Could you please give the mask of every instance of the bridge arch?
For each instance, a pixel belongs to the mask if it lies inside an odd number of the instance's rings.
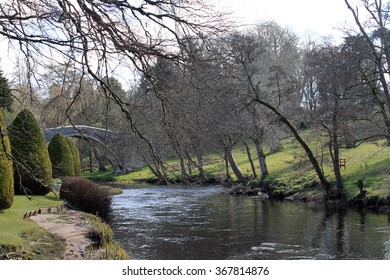
[[[115,133],[109,130],[95,127],[80,125],[75,125],[73,126],[63,126],[54,128],[50,128],[44,129],[44,136],[47,143],[58,133],[62,134],[66,137],[70,137],[77,138],[85,140],[90,140],[99,144],[105,148],[111,155],[111,157],[106,155],[105,157],[110,163],[115,172],[118,168],[121,169],[121,165],[119,160],[117,156],[113,150],[109,146],[115,138]]]
[[[72,137],[85,138],[93,140],[104,145],[114,138],[115,133],[109,130],[95,127],[80,125],[76,125],[72,126],[63,126],[55,128],[48,128],[44,130],[44,136],[47,143],[53,138],[55,134],[60,133],[67,137]]]

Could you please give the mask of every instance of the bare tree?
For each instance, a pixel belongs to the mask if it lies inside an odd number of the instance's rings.
[[[345,0],[346,5],[351,12],[358,28],[358,37],[364,38],[366,49],[366,61],[369,60],[368,64],[375,65],[375,69],[373,72],[371,67],[365,68],[367,64],[363,59],[361,65],[363,69],[362,79],[370,88],[381,111],[386,128],[385,135],[390,146],[390,94],[388,82],[390,75],[390,45],[389,38],[390,33],[388,28],[389,12],[389,3],[385,3],[381,0],[359,0],[357,6],[353,7],[350,0]]]
[[[294,47],[294,36],[289,39],[288,33],[281,29],[277,32],[277,26],[272,25],[258,28],[258,33],[264,41],[256,40],[254,36],[240,34],[233,36],[233,44],[232,53],[242,72],[241,77],[244,77],[248,90],[247,98],[248,104],[255,103],[268,110],[282,123],[286,126],[304,150],[318,177],[326,193],[327,197],[330,195],[331,185],[328,181],[312,150],[300,134],[296,126],[293,113],[299,111],[300,102],[295,85],[293,56],[287,56],[283,57],[283,52],[288,53],[289,49]]]
[[[101,87],[105,96],[117,104],[140,142],[145,142],[151,154],[157,161],[162,162],[148,138],[142,134],[135,124],[132,111],[138,109],[132,107],[132,103],[126,103],[121,96],[117,95],[104,77],[112,76],[112,73],[129,72],[135,71],[144,74],[147,79],[153,79],[146,71],[159,57],[165,58],[179,63],[183,62],[183,52],[187,51],[182,39],[190,36],[194,36],[206,41],[210,37],[224,30],[223,15],[217,12],[208,4],[201,0],[194,0],[184,1],[178,0],[144,1],[68,0],[48,1],[13,0],[0,3],[0,36],[9,39],[24,56],[29,73],[30,83],[39,83],[39,69],[45,66],[46,61],[71,61],[83,74],[80,79],[85,75],[92,77]],[[80,91],[77,90],[69,107],[73,106]],[[165,101],[161,99],[162,106]]]

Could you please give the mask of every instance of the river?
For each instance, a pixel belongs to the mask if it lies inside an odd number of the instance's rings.
[[[293,202],[278,202],[264,201],[248,197],[236,197],[227,194],[226,190],[219,187],[187,187],[152,186],[143,188],[134,187],[125,189],[122,195],[113,196],[113,212],[111,223],[115,237],[127,251],[133,259],[176,260],[196,259],[200,260],[220,259],[266,259],[270,260],[301,259],[362,259],[367,260],[390,259],[390,218],[386,215],[367,213],[363,214],[350,210],[328,210],[323,206]]]

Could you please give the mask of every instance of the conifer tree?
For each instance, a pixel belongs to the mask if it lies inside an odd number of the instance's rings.
[[[12,161],[9,157],[11,152],[11,148],[10,143],[8,137],[5,132],[5,127],[4,118],[2,113],[0,110],[0,210],[9,208],[12,206],[14,195],[14,185],[13,170]]]
[[[42,195],[46,194],[51,190],[52,176],[52,169],[46,143],[43,133],[33,114],[29,110],[25,109],[18,114],[9,128],[9,138],[10,138],[12,154],[14,159],[14,171],[15,193],[18,194],[29,194]]]
[[[53,174],[54,177],[75,176],[75,173],[73,155],[70,146],[64,135],[58,132],[51,140],[48,146],[48,150],[50,158],[52,164]]]
[[[80,176],[81,172],[81,164],[79,151],[77,147],[73,141],[69,138],[66,138],[66,140],[67,140],[73,156],[74,170],[74,175],[76,176]]]

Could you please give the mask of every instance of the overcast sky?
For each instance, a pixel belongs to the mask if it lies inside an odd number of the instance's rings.
[[[320,37],[322,36],[333,35],[336,39],[342,37],[342,33],[335,29],[343,27],[346,22],[352,22],[352,17],[343,0],[204,0],[216,3],[221,10],[226,9],[232,12],[234,17],[243,24],[254,24],[262,21],[273,20],[279,24],[288,27],[299,36],[311,35],[316,34]],[[4,45],[5,41],[0,40],[0,69],[7,71],[13,68],[7,57],[8,55],[5,50]]]
[[[341,36],[340,31],[336,31],[337,28],[343,27],[346,22],[352,22],[353,19],[350,12],[346,6],[344,0],[215,0],[219,5],[229,7],[233,11],[235,16],[241,20],[246,24],[253,24],[260,21],[274,20],[281,25],[289,27],[300,36],[306,33],[314,33],[325,36],[330,34],[336,36]]]

